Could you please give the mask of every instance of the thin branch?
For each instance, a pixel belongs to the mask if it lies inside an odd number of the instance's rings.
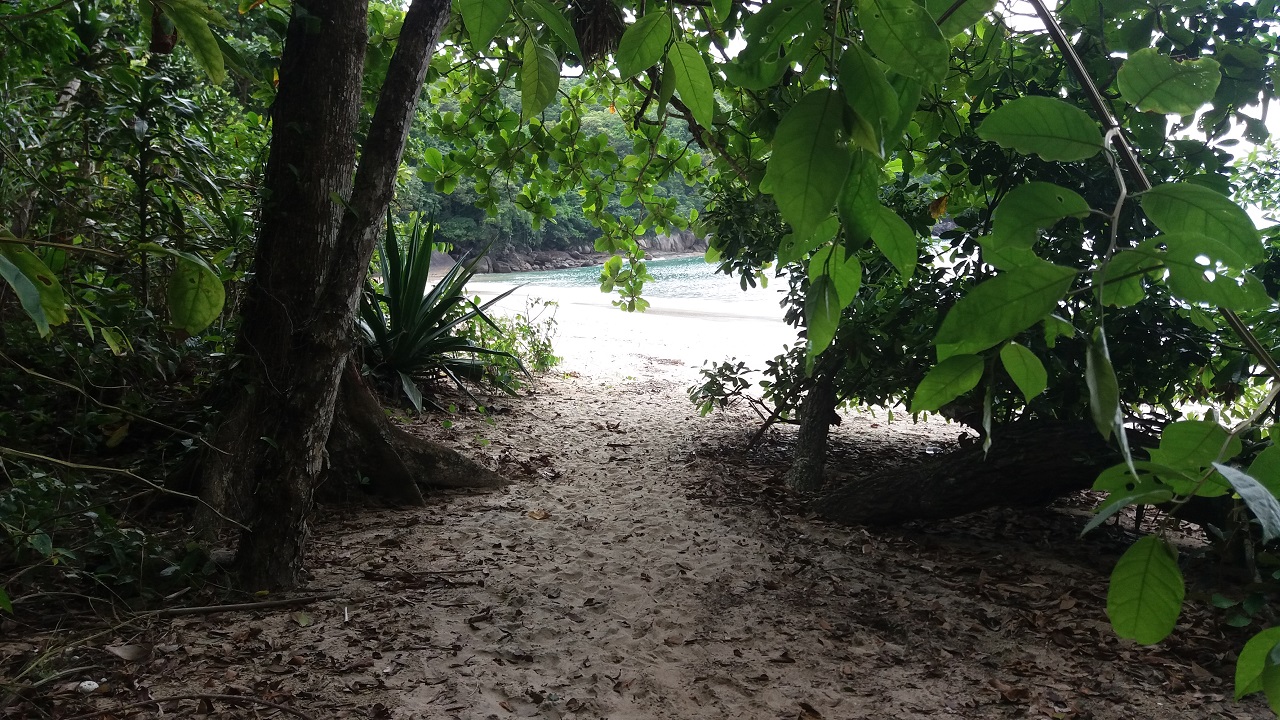
[[[56,11],[72,4],[76,0],[60,0],[62,1],[45,8],[26,13],[10,15],[0,14],[0,23],[17,22],[30,19]]]
[[[146,616],[159,617],[175,617],[179,616],[211,614],[225,612],[246,611],[311,604],[317,602],[342,597],[344,593],[334,592],[329,592],[310,596],[245,603],[190,607],[167,608],[142,614]]]
[[[186,700],[220,701],[232,704],[250,705],[255,704],[266,706],[294,716],[303,720],[314,720],[313,717],[301,711],[273,702],[252,696],[247,696],[220,694],[191,694],[185,695],[170,696],[136,702],[98,710],[83,714],[70,717],[64,720],[88,720],[101,717],[107,714],[118,714],[129,710],[171,702]]]
[[[26,459],[58,465],[66,468],[121,475],[145,484],[160,492],[190,500],[206,506],[211,511],[221,519],[230,524],[248,530],[243,524],[230,518],[213,507],[197,496],[165,487],[125,469],[97,465],[76,463],[34,453],[18,450],[4,446],[0,446],[0,454],[7,454]]]
[[[17,239],[16,236],[11,238],[7,237],[0,237],[0,243],[5,243],[36,247],[51,247],[76,252],[92,253],[112,258],[117,258],[121,257],[119,254],[97,248],[93,248],[80,245],[73,245],[65,243],[24,239]]]

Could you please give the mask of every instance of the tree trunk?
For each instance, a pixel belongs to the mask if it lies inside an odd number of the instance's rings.
[[[822,515],[843,523],[869,525],[895,524],[910,520],[951,518],[995,506],[1039,506],[1068,493],[1091,487],[1100,472],[1122,459],[1117,451],[1104,441],[1092,424],[1033,421],[1019,421],[996,429],[990,452],[984,455],[981,445],[962,448],[919,464],[861,477],[813,503],[813,508]]]
[[[277,97],[273,107],[271,148],[265,176],[265,198],[252,280],[246,296],[239,340],[240,367],[227,378],[231,400],[214,443],[221,451],[208,453],[202,475],[205,498],[213,508],[245,523],[236,560],[242,584],[251,589],[293,587],[301,581],[308,536],[308,522],[317,481],[324,467],[342,373],[347,360],[358,293],[394,188],[395,177],[431,54],[449,14],[449,0],[414,0],[407,14],[356,169],[356,145],[367,34],[367,0],[297,0],[286,37]]]
[[[837,400],[834,371],[822,372],[801,403],[798,414],[799,425],[793,462],[786,476],[786,481],[790,489],[796,492],[809,493],[819,491],[825,483],[825,465],[830,426],[837,417],[835,411]]]
[[[364,381],[355,362],[349,360],[342,379],[339,402],[327,447],[330,465],[325,481],[334,484],[360,477],[368,477],[372,490],[380,496],[399,504],[419,505],[425,502],[418,483],[451,488],[500,487],[505,481],[496,473],[451,449],[415,436],[388,421],[382,407]]]

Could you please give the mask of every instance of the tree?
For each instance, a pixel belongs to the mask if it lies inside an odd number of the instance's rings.
[[[367,0],[306,0],[295,3],[285,41],[264,188],[266,193],[250,285],[238,341],[242,362],[225,382],[232,395],[203,470],[205,497],[212,507],[246,521],[237,556],[242,581],[247,587],[275,588],[296,586],[302,575],[315,488],[326,465],[326,450],[337,409],[357,414],[367,391],[357,373],[347,372],[358,296],[395,186],[396,175],[428,66],[449,10],[448,0],[415,0],[408,9],[362,146],[357,148],[367,36]],[[339,425],[353,432],[371,420],[357,416]],[[350,393],[354,399],[339,406],[339,395]]]

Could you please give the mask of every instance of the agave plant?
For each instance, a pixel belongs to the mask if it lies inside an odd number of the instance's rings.
[[[485,310],[511,293],[514,288],[481,305],[466,297],[465,285],[475,273],[473,268],[486,249],[468,262],[465,258],[456,262],[433,287],[429,280],[434,232],[433,217],[424,222],[414,217],[402,252],[393,222],[388,218],[383,247],[378,260],[382,281],[381,293],[369,282],[362,296],[358,324],[375,373],[393,381],[398,378],[402,389],[417,411],[421,413],[424,398],[415,378],[440,372],[455,382],[462,391],[470,395],[462,380],[481,381],[487,377],[485,356],[501,356],[520,362],[509,353],[485,347],[455,333],[455,328],[477,319],[498,330],[498,326],[485,314]],[[497,382],[504,391],[512,392],[514,388]]]

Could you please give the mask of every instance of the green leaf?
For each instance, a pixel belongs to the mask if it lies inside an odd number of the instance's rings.
[[[716,22],[721,23],[727,20],[732,10],[732,0],[712,0],[713,16]]]
[[[48,336],[51,325],[58,325],[67,322],[65,293],[57,277],[30,249],[19,243],[16,237],[6,228],[0,228],[0,274],[13,288],[24,310],[36,325],[41,337]]]
[[[1140,199],[1143,210],[1156,226],[1165,233],[1194,233],[1212,238],[1233,251],[1238,260],[1228,263],[1232,267],[1243,269],[1261,263],[1266,257],[1260,234],[1246,212],[1226,197],[1206,187],[1189,182],[1162,184],[1143,194]]]
[[[1166,114],[1191,115],[1214,98],[1221,79],[1220,64],[1212,58],[1178,61],[1148,46],[1132,54],[1122,65],[1117,76],[1117,85],[1122,97],[1142,111]]]
[[[810,259],[808,267],[808,274],[811,279],[821,275],[826,275],[834,286],[842,309],[852,303],[861,284],[862,276],[862,266],[855,256],[846,257],[844,249],[838,246],[826,246],[814,253]]]
[[[1157,236],[1153,241],[1165,244],[1166,250],[1163,260],[1168,270],[1166,285],[1176,297],[1191,303],[1202,303],[1241,311],[1261,308],[1270,304],[1271,300],[1261,282],[1252,275],[1232,268],[1239,268],[1240,259],[1233,250],[1215,238],[1195,233],[1174,233]]]
[[[904,282],[910,280],[914,272],[918,255],[916,234],[904,220],[893,210],[878,204],[870,212],[866,228],[876,246],[887,259],[892,263]]]
[[[787,64],[781,60],[772,61],[758,60],[748,62],[740,56],[732,62],[720,64],[720,68],[724,73],[726,78],[732,85],[750,90],[761,91],[767,89],[777,83],[787,69]]]
[[[1003,366],[1028,402],[1033,398],[1041,394],[1047,388],[1047,373],[1042,363],[1033,352],[1024,346],[1011,341],[1000,350],[1000,358]]]
[[[506,22],[511,12],[510,0],[457,0],[457,7],[469,37],[472,48],[478,53],[488,50],[494,37]]]
[[[1146,272],[1163,267],[1163,261],[1159,256],[1143,249],[1123,251],[1114,255],[1104,269],[1095,274],[1094,287],[1094,295],[1106,305],[1117,307],[1129,307],[1141,301],[1147,295],[1143,283],[1143,277]]]
[[[1091,416],[1097,428],[1104,438],[1109,439],[1121,421],[1118,383],[1105,341],[1096,331],[1088,345],[1086,357],[1086,383],[1089,390]]]
[[[691,112],[695,121],[707,128],[711,127],[716,107],[714,95],[714,89],[708,69],[700,52],[686,42],[677,42],[672,44],[667,57],[670,70],[674,73],[676,93]]]
[[[1081,537],[1098,527],[1109,518],[1127,507],[1135,505],[1157,505],[1170,501],[1174,496],[1173,492],[1167,489],[1157,488],[1145,492],[1129,495],[1107,497],[1108,502],[1097,508],[1096,514],[1084,527],[1081,532]]]
[[[747,17],[742,23],[747,44],[739,56],[744,63],[752,63],[776,56],[778,47],[784,42],[819,28],[823,25],[825,4],[822,0],[769,0],[756,12]]]
[[[825,89],[811,92],[794,105],[780,123],[774,137],[772,154],[768,162],[765,182],[770,185],[781,214],[799,237],[806,238],[830,215],[850,169],[851,153],[839,142],[838,133],[843,129],[844,101],[835,91]]]
[[[1262,483],[1238,469],[1214,461],[1213,467],[1225,478],[1251,511],[1262,529],[1263,543],[1268,543],[1280,536],[1280,502]]]
[[[214,84],[221,84],[225,78],[225,68],[223,54],[214,35],[209,27],[210,14],[221,19],[206,6],[195,0],[158,0],[157,4],[173,23],[183,41],[191,51],[197,62],[206,73]]]
[[[525,44],[521,74],[521,106],[522,121],[526,122],[540,113],[555,99],[560,79],[560,64],[553,51],[529,39]]]
[[[840,316],[843,308],[840,302],[839,292],[834,282],[827,275],[820,275],[812,279],[806,298],[805,307],[807,334],[807,357],[813,360],[832,343],[839,325]]]
[[[1272,444],[1261,451],[1254,459],[1248,471],[1249,475],[1254,478],[1270,491],[1274,495],[1280,496],[1280,446]]]
[[[879,198],[879,191],[884,179],[882,163],[865,150],[857,149],[853,151],[850,171],[837,201],[837,210],[851,237],[863,242],[871,238],[871,231],[881,204]]]
[[[207,264],[194,262],[186,257],[179,257],[168,284],[167,301],[172,323],[192,335],[196,335],[210,325],[221,313],[225,298],[225,291],[222,283]]]
[[[940,360],[953,355],[979,352],[1006,340],[1043,319],[1055,309],[1075,278],[1076,270],[1041,261],[999,275],[980,284],[969,291],[946,315],[934,340]]]
[[[13,608],[11,600],[7,593],[5,591],[3,587],[0,587],[0,608],[12,614],[13,614]]]
[[[940,22],[939,26],[944,37],[951,38],[975,24],[996,7],[996,0],[968,0],[960,5],[947,19]],[[926,6],[933,18],[940,18],[942,14],[954,5],[954,0],[928,0]]]
[[[1046,345],[1050,348],[1054,348],[1059,337],[1071,338],[1075,336],[1075,328],[1070,322],[1056,315],[1051,315],[1044,320],[1044,336]]]
[[[423,410],[423,400],[421,392],[416,383],[409,374],[401,370],[396,370],[400,380],[402,389],[405,394],[418,414],[422,414]]]
[[[796,233],[790,233],[785,236],[780,243],[777,257],[779,266],[783,266],[800,260],[807,254],[824,243],[828,242],[834,238],[840,229],[840,220],[835,216],[830,216],[824,222],[820,223],[817,229],[806,238],[802,238]]]
[[[524,7],[541,19],[546,26],[581,61],[582,53],[576,35],[570,22],[557,7],[547,0],[527,0]]]
[[[28,536],[28,544],[42,556],[48,558],[53,555],[54,549],[51,538],[45,532],[37,532]]]
[[[911,0],[857,0],[858,21],[863,29],[864,39],[874,54],[901,75],[934,83],[941,82],[947,76],[950,46],[935,22],[924,8]]]
[[[1235,699],[1239,700],[1249,694],[1263,690],[1263,672],[1272,666],[1267,659],[1275,647],[1280,644],[1280,627],[1274,627],[1262,631],[1251,638],[1241,650],[1237,662],[1235,674]]]
[[[841,91],[850,107],[861,118],[865,119],[873,130],[875,141],[872,150],[882,158],[885,154],[886,131],[896,126],[899,113],[898,98],[887,78],[884,66],[855,44],[851,44],[841,57],[839,69],[839,80]]]
[[[1037,239],[1039,230],[1051,227],[1061,220],[1070,217],[1085,217],[1090,211],[1089,205],[1078,193],[1050,183],[1031,182],[1016,187],[1003,198],[992,214],[992,233],[980,239],[984,261],[1002,269],[1007,269],[1027,264],[1034,255],[1030,252]]]
[[[980,355],[964,354],[951,356],[940,362],[920,381],[913,394],[910,409],[911,414],[936,411],[953,400],[976,387],[982,376],[985,364],[984,359]]]
[[[1166,638],[1176,625],[1185,595],[1185,585],[1172,548],[1164,539],[1157,536],[1145,536],[1132,545],[1119,560],[1111,576],[1107,600],[1107,612],[1114,630],[1120,637],[1133,639],[1144,645],[1157,643]]]
[[[1161,433],[1159,448],[1149,450],[1151,461],[1166,466],[1195,472],[1207,467],[1215,461],[1228,459],[1238,454],[1242,447],[1239,439],[1230,437],[1229,433],[1216,422],[1208,420],[1184,420],[1168,424]]]
[[[627,29],[620,40],[616,54],[616,62],[619,75],[625,80],[650,68],[662,58],[672,37],[672,25],[670,16],[665,11],[653,11],[640,18]]]
[[[977,130],[982,139],[995,142],[1024,154],[1036,153],[1045,160],[1066,162],[1087,159],[1102,150],[1103,138],[1098,126],[1084,111],[1055,98],[1039,96],[1027,96],[1006,103],[990,114]]]

